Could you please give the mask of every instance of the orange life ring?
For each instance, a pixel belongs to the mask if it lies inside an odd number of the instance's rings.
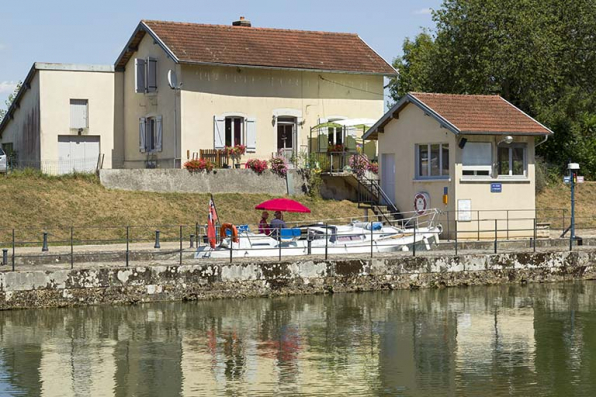
[[[226,230],[231,230],[232,236],[232,241],[236,243],[239,243],[238,232],[237,228],[233,225],[229,223],[225,223],[221,225],[220,230],[220,239],[223,239],[227,237],[226,234]]]

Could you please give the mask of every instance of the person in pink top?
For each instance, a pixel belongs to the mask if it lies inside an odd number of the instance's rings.
[[[260,220],[258,229],[260,234],[270,235],[271,231],[269,225],[267,221],[268,217],[268,213],[267,211],[263,211],[261,220]]]

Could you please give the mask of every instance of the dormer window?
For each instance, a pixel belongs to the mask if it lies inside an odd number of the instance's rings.
[[[152,93],[157,92],[157,59],[149,57],[150,58],[143,59],[139,58],[135,59],[135,68],[136,72],[135,81],[136,82],[135,89],[135,93]]]

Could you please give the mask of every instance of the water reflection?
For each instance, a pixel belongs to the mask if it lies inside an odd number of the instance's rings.
[[[101,307],[0,312],[0,395],[120,396],[267,395],[430,395],[504,395],[533,392],[542,395],[596,395],[596,282],[581,283],[374,293],[208,302],[159,304],[130,307]]]

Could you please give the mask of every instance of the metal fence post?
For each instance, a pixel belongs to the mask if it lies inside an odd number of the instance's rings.
[[[477,214],[477,240],[480,241],[480,212],[478,209]]]
[[[3,266],[8,265],[8,249],[3,249],[2,256],[2,264]]]
[[[74,231],[74,227],[71,226],[70,231],[70,245],[71,251],[70,255],[71,267],[71,271],[74,267],[74,252],[73,241]]]
[[[413,234],[413,256],[416,256],[416,234],[417,222],[414,223]]]
[[[196,222],[195,227],[196,245],[198,249],[200,247],[200,243],[202,239],[200,234],[200,230],[198,222]]]
[[[12,229],[12,259],[11,257],[12,265],[12,271],[16,270],[15,269],[15,229]]]
[[[183,254],[183,227],[184,226],[180,225],[179,230],[179,263],[181,267],[182,263],[183,259],[182,260]]]
[[[450,219],[449,215],[450,211],[448,211],[450,210],[446,211],[447,223],[447,235],[450,240]]]
[[[190,234],[190,248],[194,248],[195,234]]]
[[[48,234],[47,232],[43,232],[43,239],[42,248],[42,252],[46,252],[49,250],[48,245]]]
[[[281,228],[277,230],[279,231],[278,235],[279,240],[278,247],[278,261],[281,262],[282,252],[282,245],[281,230],[282,230]]]
[[[537,234],[537,221],[535,217],[534,219],[534,238],[533,247],[533,251],[536,252]]]
[[[160,232],[161,231],[157,230],[155,232],[155,243],[154,248],[156,249],[160,249]]]
[[[129,226],[126,226],[126,267],[130,266],[129,265],[129,230]]]
[[[232,263],[233,263],[233,244],[232,235],[230,235],[230,245],[229,243],[230,253],[229,262]]]
[[[370,245],[371,251],[371,258],[373,258],[373,241],[374,233],[373,222],[371,222],[371,247]]]
[[[456,218],[454,226],[455,226],[455,254],[457,257],[458,253],[458,227],[457,218]]]
[[[325,260],[329,259],[328,258],[328,225],[326,222],[325,227]]]
[[[507,240],[509,240],[509,210],[507,210],[506,213],[507,218],[506,227],[507,231],[506,232]]]
[[[495,237],[494,242],[494,252],[496,255],[497,251],[497,244],[498,236],[497,223],[497,219],[495,219],[495,229],[494,227],[495,232],[494,237]]]

